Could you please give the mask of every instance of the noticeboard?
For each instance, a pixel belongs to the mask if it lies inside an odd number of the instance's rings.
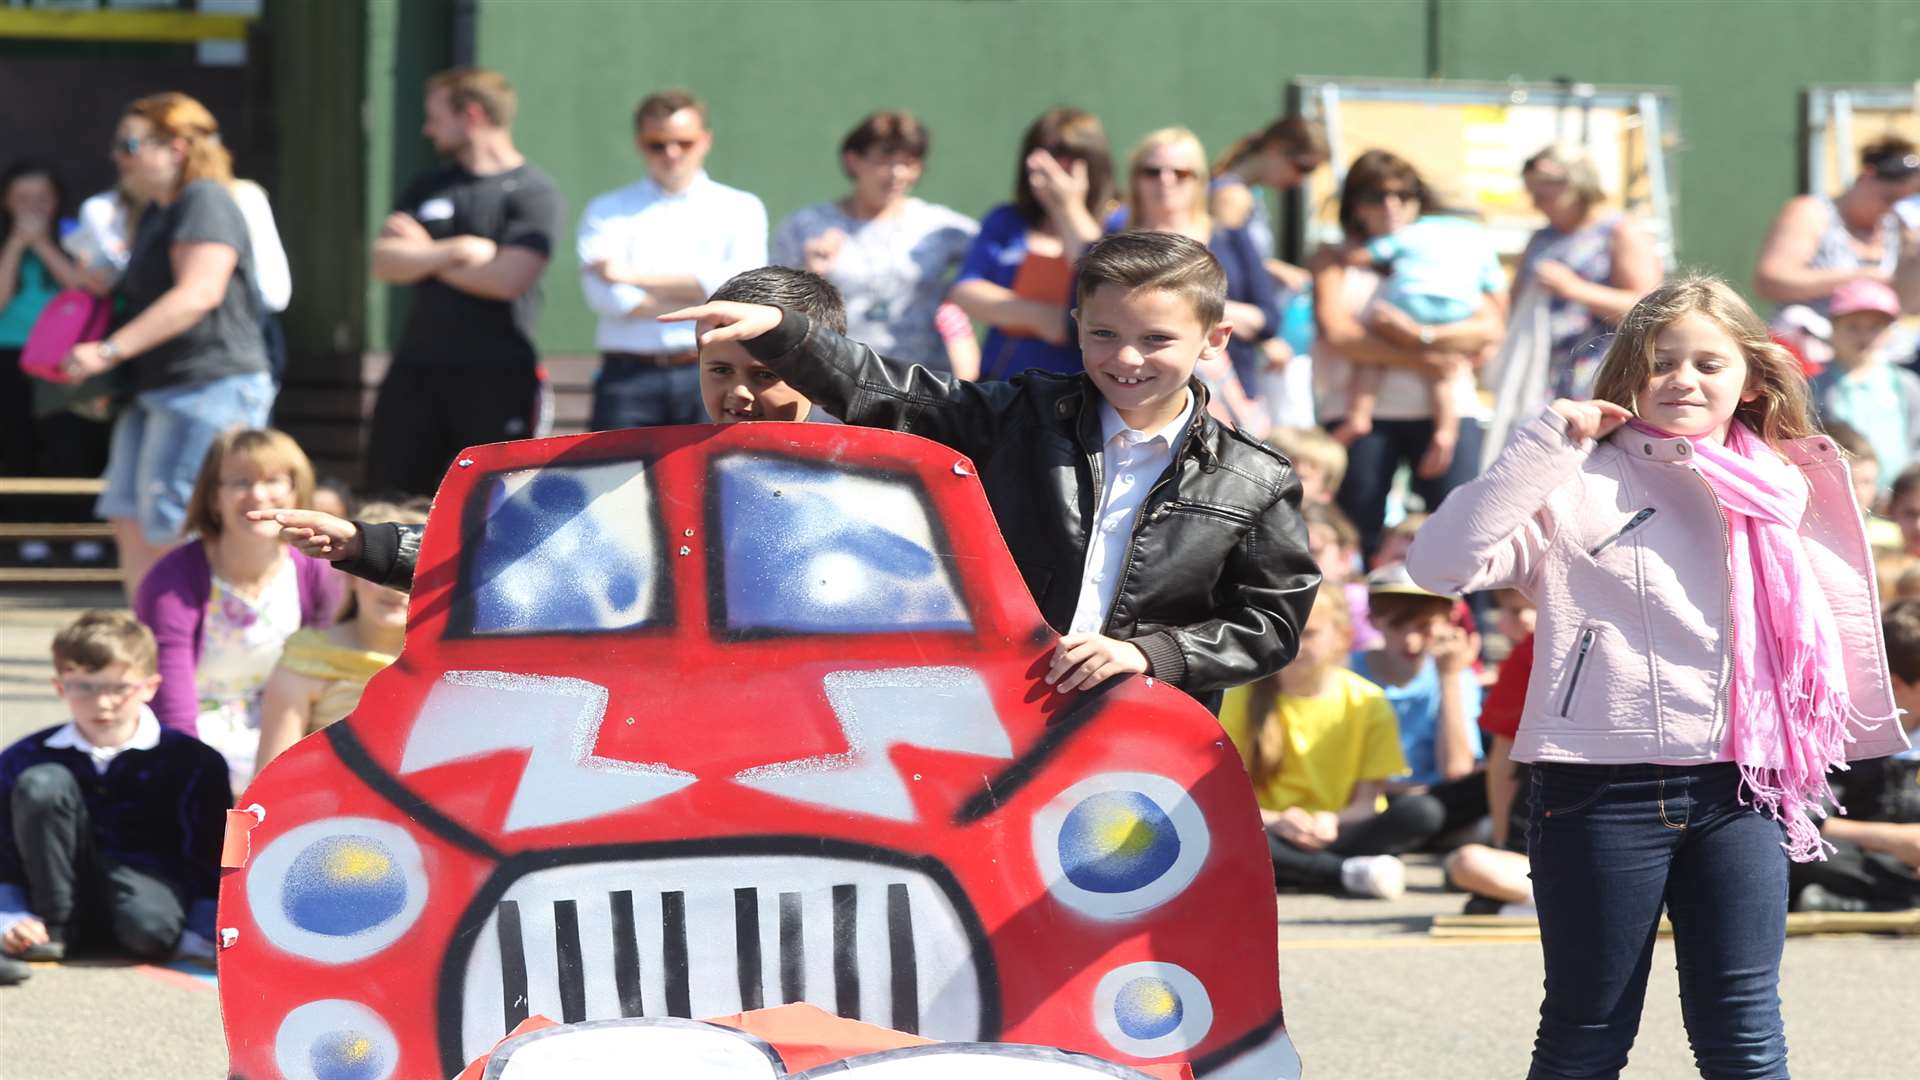
[[[1920,144],[1920,91],[1915,84],[1866,86],[1813,86],[1805,95],[1803,192],[1837,195],[1850,185],[1859,169],[1859,148],[1890,133]]]

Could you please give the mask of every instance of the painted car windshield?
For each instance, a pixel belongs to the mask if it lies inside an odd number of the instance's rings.
[[[477,537],[468,538],[466,608],[455,624],[475,636],[625,630],[661,622],[670,607],[646,462],[629,460],[582,466],[555,466],[506,472],[485,479],[475,495],[481,502]]]
[[[723,620],[731,632],[862,633],[910,630],[967,630],[972,625],[951,577],[920,484],[906,477],[852,473],[834,466],[741,454],[716,461],[711,496],[717,500],[722,548]]]

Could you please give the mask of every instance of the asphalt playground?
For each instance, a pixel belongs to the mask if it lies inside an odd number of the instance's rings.
[[[1432,917],[1458,913],[1463,897],[1444,891],[1436,862],[1414,860],[1406,896],[1391,902],[1287,895],[1277,898],[1280,970],[1288,1024],[1310,1080],[1487,1080],[1525,1076],[1542,978],[1539,947],[1533,940],[1452,940],[1429,935]],[[0,1080],[216,1080],[227,1075],[216,976],[198,968],[85,961],[38,967],[25,985],[0,989]],[[1919,1075],[1912,1039],[1914,1010],[1920,998],[1920,937],[1850,936],[1793,937],[1787,945],[1782,991],[1794,1076],[1800,1080],[1895,1080]],[[0,744],[65,719],[49,685],[48,644],[54,631],[86,607],[119,605],[118,590],[91,588],[15,588],[0,590]],[[1659,944],[1641,1033],[1625,1076],[1633,1080],[1676,1080],[1695,1076],[1680,1014],[1671,944]]]

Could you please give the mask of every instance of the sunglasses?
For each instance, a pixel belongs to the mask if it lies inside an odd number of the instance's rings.
[[[130,136],[115,137],[110,144],[108,153],[130,156],[138,153],[144,146],[156,143],[161,140],[151,136]]]
[[[1191,181],[1198,175],[1194,169],[1167,166],[1141,166],[1135,169],[1135,177],[1156,179],[1169,183],[1177,181],[1182,183]]]
[[[677,148],[683,153],[689,152],[698,145],[698,140],[690,139],[679,140],[642,140],[641,147],[644,153],[657,156],[666,153],[669,148]]]
[[[1417,194],[1410,191],[1398,189],[1364,191],[1355,196],[1355,201],[1361,205],[1383,205],[1390,200],[1397,200],[1403,202],[1416,202],[1420,199]]]
[[[1040,148],[1059,161],[1087,161],[1087,156],[1083,151],[1065,146],[1044,146]]]

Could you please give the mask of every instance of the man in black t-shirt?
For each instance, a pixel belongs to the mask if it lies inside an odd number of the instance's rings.
[[[428,79],[423,133],[450,163],[417,177],[404,191],[375,245],[372,272],[379,281],[414,286],[411,309],[375,408],[369,450],[369,489],[376,492],[432,495],[454,455],[465,446],[545,434],[551,415],[532,337],[543,300],[539,283],[564,218],[563,200],[552,181],[514,148],[510,129],[517,99],[509,82],[496,72],[460,67]]]

